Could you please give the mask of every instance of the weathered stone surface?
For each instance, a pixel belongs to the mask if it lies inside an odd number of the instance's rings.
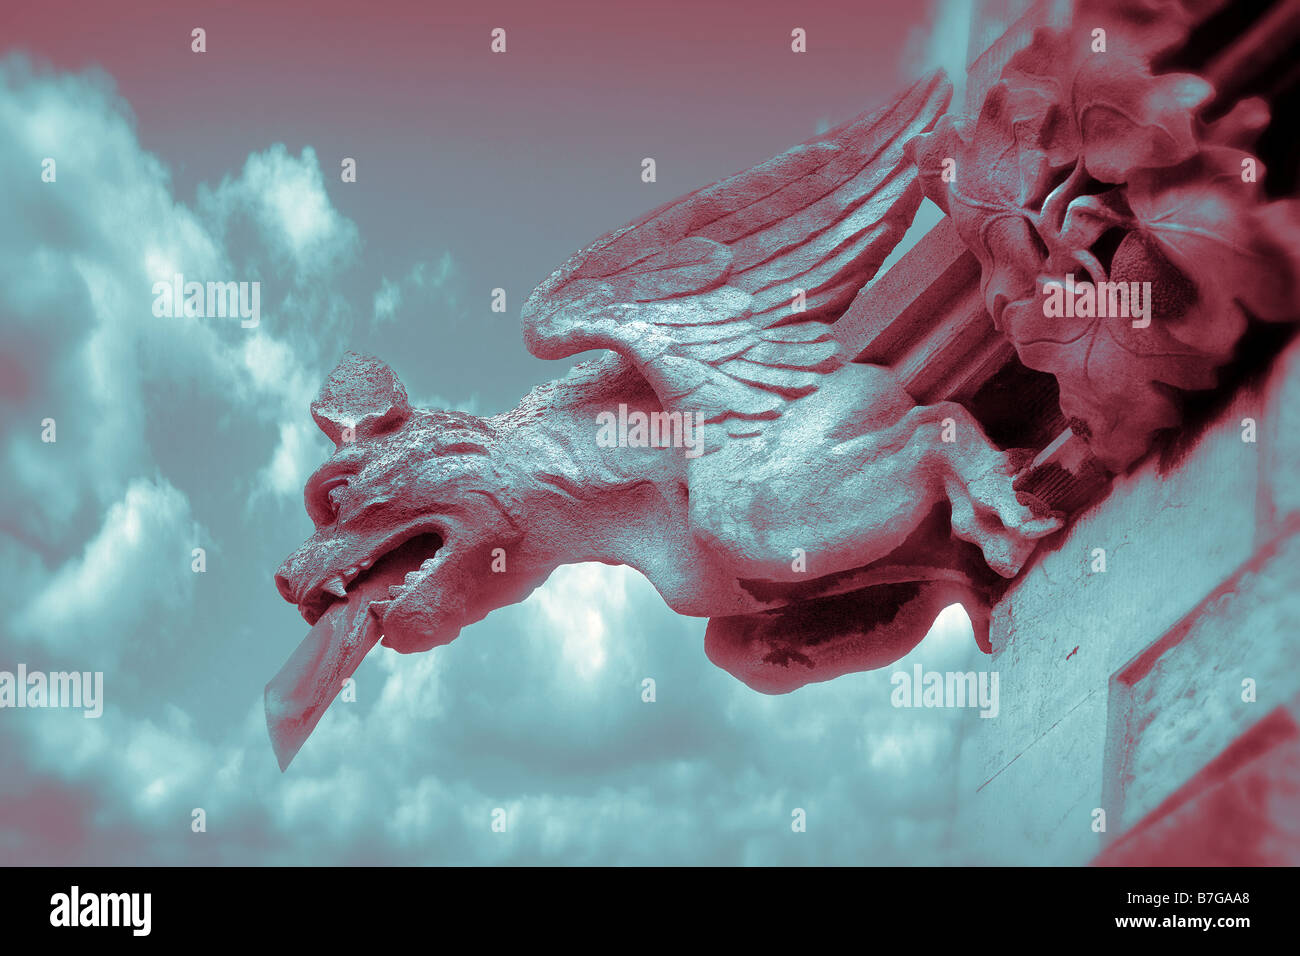
[[[411,410],[405,389],[388,366],[376,359],[349,352],[327,378],[311,407],[311,414],[318,425],[337,446],[396,426],[409,417]]]
[[[974,833],[974,843],[981,848],[981,855],[972,862],[984,865],[1051,865],[1087,862],[1105,846],[1103,835],[1093,830],[1093,811],[1102,805],[1102,773],[1105,745],[1104,729],[1107,705],[1104,689],[1096,689],[1075,700],[1053,723],[1042,727],[991,774],[982,748],[1001,731],[1002,717],[980,721],[974,737],[967,742],[959,777],[959,826]],[[1017,701],[1023,702],[1044,693],[1044,688],[1031,680],[1034,675],[994,664],[988,666],[1000,673],[1002,714]]]
[[[1295,707],[1275,709],[1197,773],[1187,783],[1100,854],[1093,864],[1107,866],[1293,866],[1300,857],[1300,730],[1295,722]]]
[[[1003,673],[1005,703],[995,733],[988,731],[988,776],[1000,769],[1087,695],[1105,690],[1109,676],[1173,626],[1254,553],[1258,448],[1241,442],[1240,418],[1258,408],[1258,399],[1245,394],[1226,411],[1179,467],[1163,474],[1157,460],[1116,481],[1106,500],[1077,519],[1061,543],[1039,556],[994,609],[990,634],[996,658],[989,665]],[[1106,571],[1093,572],[1094,549],[1103,549]]]
[[[1112,822],[1115,832],[1132,825],[1156,807],[1273,708],[1285,706],[1300,690],[1300,612],[1300,524],[1299,520],[1281,538],[1265,546],[1238,571],[1207,596],[1183,621],[1118,674],[1112,691],[1110,735],[1117,758],[1112,768]],[[1254,682],[1248,695],[1244,681]]]
[[[991,862],[1083,863],[1135,826],[1154,828],[1160,849],[1147,842],[1104,853],[1098,862],[1210,862],[1227,852],[1222,835],[1185,833],[1193,848],[1179,854],[1173,828],[1205,825],[1204,810],[1186,810],[1155,827],[1152,817],[1196,775],[1277,706],[1288,705],[1300,689],[1300,569],[1300,520],[1296,512],[1268,504],[1294,486],[1294,462],[1300,431],[1288,426],[1290,396],[1300,375],[1293,346],[1259,387],[1245,389],[1205,428],[1186,437],[1187,451],[1151,461],[1116,482],[1108,497],[1076,521],[1057,547],[1039,555],[994,610],[991,631],[995,654],[987,666],[1001,675],[1001,713],[978,725],[963,757],[961,790],[972,795],[963,812],[970,825],[988,831]],[[1285,802],[1295,796],[1281,783],[1268,785],[1269,796],[1232,812],[1260,824],[1279,848],[1288,845]],[[1265,784],[1237,782],[1203,805],[1217,814]],[[1090,833],[1087,815],[1096,807],[1108,813],[1105,837]],[[1257,680],[1257,703],[1242,701],[1244,677]],[[1092,571],[1092,548],[1106,548],[1106,572]],[[1246,441],[1248,419],[1256,424],[1257,443]]]
[[[1258,446],[1261,463],[1261,483],[1258,514],[1260,540],[1269,540],[1300,513],[1300,389],[1300,339],[1296,339],[1278,360],[1268,380],[1262,416],[1258,421]]]

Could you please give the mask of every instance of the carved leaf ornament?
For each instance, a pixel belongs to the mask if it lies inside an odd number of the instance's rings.
[[[952,217],[959,233],[981,263],[984,300],[997,328],[1009,336],[1025,365],[1057,377],[1062,411],[1105,466],[1120,472],[1148,451],[1154,432],[1180,423],[1180,391],[1214,388],[1217,368],[1230,360],[1250,318],[1276,322],[1296,317],[1296,241],[1300,203],[1262,200],[1263,165],[1246,150],[1269,120],[1266,106],[1259,100],[1244,100],[1219,121],[1207,125],[1198,115],[1214,95],[1210,84],[1191,74],[1152,75],[1144,58],[1131,52],[1092,52],[1086,35],[1041,30],[1009,61],[972,122],[949,117],[910,144],[928,195]]]

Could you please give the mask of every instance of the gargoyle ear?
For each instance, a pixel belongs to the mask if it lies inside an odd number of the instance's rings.
[[[410,417],[411,411],[406,391],[390,367],[378,359],[349,351],[328,376],[310,407],[312,416],[320,428],[336,444],[335,448],[397,428]]]

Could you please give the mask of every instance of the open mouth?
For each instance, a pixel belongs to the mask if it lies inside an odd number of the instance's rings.
[[[337,602],[350,602],[362,596],[371,602],[398,597],[412,581],[412,576],[431,571],[431,564],[444,543],[442,536],[435,532],[422,532],[409,537],[374,559],[367,559],[334,575],[312,589],[299,605],[300,611],[309,624],[313,625]]]
[[[337,694],[381,636],[383,621],[391,600],[432,573],[434,560],[445,540],[438,532],[418,531],[372,560],[351,567],[311,589],[299,609],[313,628],[266,688],[264,697],[268,728],[281,770],[286,768]]]

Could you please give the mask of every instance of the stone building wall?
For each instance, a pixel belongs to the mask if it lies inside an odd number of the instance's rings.
[[[1131,474],[1117,479],[1109,495],[1078,518],[1056,548],[1039,556],[993,610],[990,668],[1000,674],[1002,706],[999,718],[977,722],[960,767],[963,825],[976,829],[991,863],[1248,864],[1300,862],[1300,485],[1300,341],[1277,360],[1263,381],[1247,387],[1181,452],[1154,456]]]

